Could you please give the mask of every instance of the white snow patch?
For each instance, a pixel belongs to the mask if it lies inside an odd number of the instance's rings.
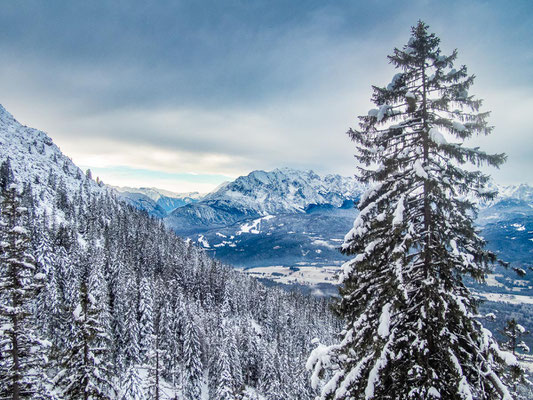
[[[268,215],[254,220],[248,223],[243,224],[240,229],[236,234],[236,235],[240,235],[244,233],[255,234],[259,234],[260,232],[260,225],[261,221],[266,220],[264,221],[269,220],[273,218],[275,218],[276,217],[272,215]]]
[[[263,330],[261,326],[253,319],[250,320],[252,327],[258,336],[263,334]]]
[[[324,247],[329,248],[335,250],[336,248],[337,247],[333,245],[324,240],[316,239],[317,240],[313,240],[312,244],[315,245]]]
[[[524,295],[519,295],[500,293],[489,293],[475,292],[473,293],[479,297],[484,297],[487,301],[502,302],[512,304],[533,304],[533,297]]]
[[[505,285],[501,283],[496,280],[497,277],[503,278],[503,275],[501,274],[488,274],[485,281],[488,286],[499,287],[505,287]]]
[[[433,142],[434,142],[438,145],[446,144],[447,142],[442,133],[435,128],[434,127],[429,130],[429,136]]]
[[[439,398],[440,400],[441,396],[440,393],[435,387],[431,387],[428,391],[428,395],[432,396],[434,398]]]
[[[80,317],[82,310],[81,304],[78,304],[76,308],[73,313],[74,318],[77,322],[80,318]]]
[[[25,235],[29,234],[28,233],[27,229],[21,226],[16,226],[12,228],[12,232],[15,233]]]
[[[404,75],[404,73],[398,73],[394,75],[391,82],[387,85],[387,89],[389,90],[393,90],[395,85],[399,79],[400,80]]]
[[[462,123],[455,121],[452,124],[453,128],[458,131],[462,132],[466,130],[466,128]]]
[[[391,316],[390,311],[391,305],[392,304],[388,303],[383,306],[381,315],[380,316],[379,320],[378,335],[383,338],[387,337],[389,335],[390,331],[390,318]]]
[[[275,266],[251,268],[244,270],[244,272],[256,278],[262,278],[269,279],[275,282],[286,284],[291,284],[295,283],[309,285],[314,285],[324,283],[336,284],[336,276],[338,275],[340,267],[336,266],[330,266],[318,267],[307,265],[299,265],[297,269],[284,266]]]
[[[393,218],[392,225],[395,226],[399,225],[403,223],[403,214],[405,210],[405,203],[404,205],[405,200],[405,196],[401,196],[399,200],[398,201],[396,208],[394,212],[394,216]]]
[[[205,248],[210,248],[210,245],[206,238],[202,235],[200,235],[197,241],[200,244]]]
[[[427,173],[424,169],[420,160],[416,160],[413,165],[413,169],[415,173],[415,175],[421,178],[426,179],[428,178],[428,174]]]
[[[512,227],[516,228],[517,231],[525,231],[525,226],[521,224],[515,223],[511,225]]]
[[[379,109],[377,116],[377,121],[379,122],[383,120],[383,119],[388,113],[391,108],[391,106],[387,104],[383,104]]]

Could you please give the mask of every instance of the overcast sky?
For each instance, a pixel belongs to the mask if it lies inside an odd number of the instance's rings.
[[[74,162],[113,185],[154,186],[176,191],[208,191],[220,183],[256,169],[270,169],[285,166],[346,175],[354,174],[353,145],[345,133],[370,107],[371,85],[386,85],[395,72],[385,57],[408,40],[411,26],[422,18],[440,38],[443,51],[459,50],[459,61],[478,77],[470,93],[486,100],[483,110],[493,111],[489,122],[496,127],[492,136],[475,141],[488,152],[506,152],[510,160],[499,170],[489,170],[497,183],[533,183],[533,4],[532,0],[471,1],[287,1],[131,1],[43,1],[3,1],[0,8],[0,102],[22,123],[46,131]]]

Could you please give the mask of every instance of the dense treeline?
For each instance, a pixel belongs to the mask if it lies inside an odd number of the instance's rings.
[[[0,398],[137,399],[177,397],[190,400],[256,398],[260,393],[268,399],[313,399],[304,365],[314,336],[328,342],[339,327],[325,300],[263,287],[260,283],[210,258],[202,251],[176,236],[160,222],[118,201],[111,192],[93,190],[93,181],[83,176],[77,193],[69,193],[61,180],[52,171],[45,184],[17,183],[7,161],[2,165],[1,286]]]

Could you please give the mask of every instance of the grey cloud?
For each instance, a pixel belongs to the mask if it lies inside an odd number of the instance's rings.
[[[122,158],[118,155],[133,145],[176,152],[188,167],[194,159],[204,160],[218,156],[225,169],[240,174],[256,168],[268,169],[284,165],[350,174],[354,170],[353,149],[344,132],[356,123],[356,116],[368,110],[372,84],[386,84],[395,72],[385,59],[394,47],[406,43],[410,26],[419,18],[425,19],[441,38],[444,49],[459,48],[460,58],[479,78],[472,92],[487,100],[487,108],[494,111],[492,123],[497,126],[494,136],[485,142],[489,149],[507,146],[509,158],[532,164],[522,149],[529,146],[529,128],[516,113],[511,121],[505,118],[510,103],[509,88],[522,88],[521,104],[530,104],[532,59],[529,41],[533,29],[521,15],[531,15],[530,1],[518,1],[513,9],[494,2],[453,2],[417,1],[410,7],[390,1],[360,2],[258,2],[245,6],[240,2],[157,2],[158,6],[127,2],[54,2],[24,1],[9,4],[0,10],[0,21],[6,33],[0,45],[4,60],[0,66],[0,101],[24,122],[47,131],[67,148],[97,154],[105,143],[112,143],[116,158],[135,163],[135,157]],[[173,159],[157,163],[157,168],[173,169]],[[513,174],[503,169],[496,175],[507,181]],[[502,97],[506,102],[492,101]]]

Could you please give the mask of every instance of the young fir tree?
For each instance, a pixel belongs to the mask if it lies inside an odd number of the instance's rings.
[[[231,400],[235,398],[233,387],[233,380],[231,375],[230,356],[228,353],[227,339],[224,340],[218,354],[217,363],[217,382],[215,398],[219,400]]]
[[[516,353],[519,349],[524,353],[529,352],[529,348],[525,342],[521,339],[525,336],[531,334],[526,329],[513,318],[507,320],[504,328],[501,332],[506,340],[501,344],[501,348],[511,352],[519,359],[523,359],[523,355]],[[533,389],[530,382],[524,377],[524,371],[520,365],[515,365],[505,371],[504,380],[512,389],[512,394],[515,400],[530,398],[530,397],[521,392]]]
[[[314,370],[313,385],[324,370],[331,374],[321,393],[323,399],[510,399],[509,393],[499,376],[504,358],[516,364],[513,356],[500,351],[490,333],[475,320],[476,302],[461,278],[466,274],[481,282],[496,256],[484,249],[485,243],[473,227],[476,207],[470,199],[477,197],[488,199],[495,195],[485,188],[489,178],[480,172],[462,169],[466,162],[499,166],[505,159],[504,154],[490,155],[480,150],[463,146],[462,142],[476,134],[488,134],[492,131],[485,121],[488,114],[478,112],[482,102],[467,93],[474,79],[464,66],[453,69],[457,51],[448,56],[441,54],[438,37],[428,32],[428,26],[420,21],[412,30],[412,37],[402,49],[395,49],[389,60],[400,71],[387,87],[374,87],[373,102],[378,106],[360,118],[360,128],[347,132],[357,144],[360,179],[370,187],[362,197],[358,206],[360,212],[342,247],[343,253],[356,256],[342,267],[339,312],[346,320],[341,343],[329,347],[321,346],[312,353],[307,367]]]
[[[201,358],[201,349],[199,336],[197,327],[190,310],[187,310],[185,325],[184,340],[183,350],[184,352],[184,373],[183,392],[185,400],[192,400],[199,399],[201,395],[201,391],[203,380],[203,368]]]
[[[97,281],[97,274],[91,273],[91,256],[85,256],[82,261],[80,266],[82,270],[80,275],[78,303],[73,312],[73,329],[68,347],[62,358],[59,371],[54,380],[61,397],[66,399],[101,400],[112,399],[115,395],[115,391],[111,366],[107,359],[109,355],[109,337],[101,320],[102,312],[100,301],[94,294],[99,292],[98,287],[102,283]]]
[[[29,253],[30,245],[29,233],[25,226],[25,217],[27,210],[20,205],[20,201],[15,185],[10,185],[3,192],[1,207],[0,230],[0,399],[27,399],[52,398],[45,386],[47,380],[44,371],[48,342],[39,339],[36,334],[34,316],[32,312],[32,307],[37,297],[38,292],[43,286],[44,275],[36,272],[37,266],[33,256]]]
[[[530,334],[526,329],[513,318],[512,319],[507,320],[504,328],[501,332],[507,340],[502,344],[502,348],[512,352],[515,356],[518,349],[525,353],[530,352],[529,348],[526,344],[521,338]]]
[[[131,364],[127,369],[122,380],[121,385],[121,389],[119,397],[120,400],[148,400],[148,397],[144,388],[144,384],[139,372],[138,366]]]

